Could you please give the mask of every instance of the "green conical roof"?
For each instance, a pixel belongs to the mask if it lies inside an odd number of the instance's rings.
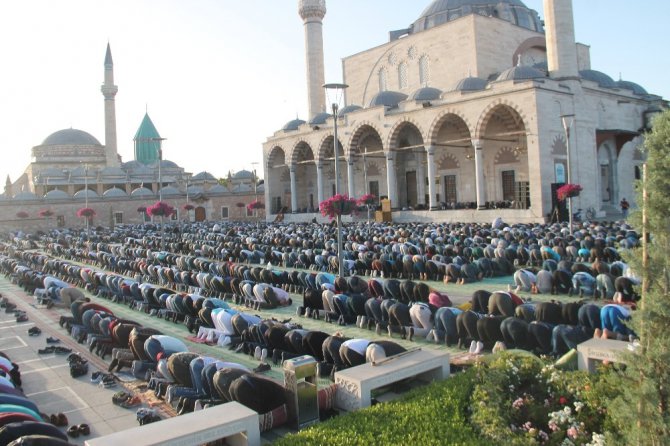
[[[159,155],[161,138],[147,112],[145,115],[134,137],[135,156],[135,160],[146,165],[152,164],[158,161],[160,157]]]

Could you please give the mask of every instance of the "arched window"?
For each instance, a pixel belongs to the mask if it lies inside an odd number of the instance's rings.
[[[398,66],[398,81],[399,89],[402,90],[407,88],[408,86],[408,82],[407,65],[405,62],[401,62]]]
[[[378,73],[379,83],[379,91],[386,91],[387,89],[387,75],[386,68],[382,67],[379,71]]]
[[[429,68],[429,62],[428,57],[424,55],[420,57],[419,62],[419,69],[420,83],[422,87],[427,87],[430,79]]]

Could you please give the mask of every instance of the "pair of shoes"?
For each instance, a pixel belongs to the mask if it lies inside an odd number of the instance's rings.
[[[261,363],[260,365],[253,369],[253,371],[257,373],[262,373],[271,370],[271,366],[269,364],[265,363]]]
[[[86,363],[82,363],[72,362],[74,363],[70,363],[70,374],[72,378],[75,378],[86,375],[88,372],[88,364]]]
[[[42,331],[41,330],[39,327],[35,326],[34,326],[29,329],[28,328],[28,332],[29,336],[36,336],[40,335]]]
[[[261,358],[261,347],[257,345],[254,351],[254,358],[258,360],[262,359]]]
[[[76,363],[80,363],[84,364],[88,362],[87,360],[79,355],[79,353],[70,353],[72,354],[68,355],[67,360],[70,364]],[[56,346],[50,346],[46,348],[51,348],[56,349]]]
[[[65,414],[61,413],[57,413],[59,414],[54,414],[50,415],[49,419],[50,423],[54,425],[54,426],[61,427],[68,426],[69,422]]]
[[[55,353],[55,346],[48,346],[43,349],[38,349],[38,354],[48,354]]]
[[[107,375],[103,375],[98,385],[103,388],[111,388],[116,386],[116,380],[114,375],[109,374]]]
[[[484,346],[483,342],[477,340],[475,349],[472,353],[476,355],[477,355],[481,354],[484,348]]]
[[[81,435],[86,436],[90,434],[90,428],[88,424],[82,423],[84,424],[76,425],[72,425],[69,429],[68,427],[67,433],[70,437],[75,438],[79,437],[79,435]]]
[[[124,401],[122,401],[119,405],[124,408],[132,408],[142,404],[142,400],[137,395],[133,395],[128,398]]]
[[[60,346],[50,346],[54,348],[54,352],[58,354],[68,354],[72,352],[72,349]]]
[[[49,337],[46,339],[46,343],[49,344],[55,344],[60,343],[60,339],[51,337]]]
[[[132,397],[132,395],[127,392],[123,391],[120,391],[115,393],[112,397],[112,403],[116,405],[120,405]]]
[[[17,305],[13,303],[9,302],[8,301],[5,305],[5,313],[12,313],[17,307]]]
[[[18,313],[16,316],[16,321],[17,323],[26,322],[29,320],[27,314],[25,313]]]

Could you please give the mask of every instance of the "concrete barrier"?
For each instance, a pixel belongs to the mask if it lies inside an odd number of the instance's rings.
[[[595,372],[597,362],[607,361],[614,362],[622,362],[621,353],[626,352],[630,344],[627,342],[614,340],[594,338],[577,345],[578,361],[578,366],[579,370],[585,370],[589,372]]]
[[[371,402],[371,391],[413,377],[430,382],[447,378],[450,374],[449,353],[433,350],[416,350],[397,355],[375,365],[368,363],[341,371],[335,373],[335,383],[337,387],[335,407],[342,410],[351,411],[370,406]]]
[[[196,446],[216,440],[225,438],[228,445],[237,446],[257,446],[261,445],[258,413],[236,402],[231,402],[192,413],[148,424],[86,441],[85,446],[117,446],[121,445],[144,446]]]

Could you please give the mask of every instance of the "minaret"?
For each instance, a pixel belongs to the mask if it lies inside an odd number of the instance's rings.
[[[110,45],[108,42],[104,64],[105,70],[104,79],[104,83],[101,87],[101,91],[104,97],[105,133],[105,142],[106,166],[119,166],[119,161],[117,147],[116,120],[115,109],[115,96],[118,91],[118,87],[114,83],[113,63]]]
[[[544,0],[545,29],[548,66],[549,73],[552,78],[559,78],[578,77],[577,51],[576,46],[572,0]]]
[[[325,84],[324,67],[323,36],[322,30],[323,26],[322,21],[326,13],[326,9],[325,0],[299,0],[299,13],[304,22],[305,38],[306,69],[309,115],[310,120],[318,113],[325,111],[325,92],[322,86]]]

